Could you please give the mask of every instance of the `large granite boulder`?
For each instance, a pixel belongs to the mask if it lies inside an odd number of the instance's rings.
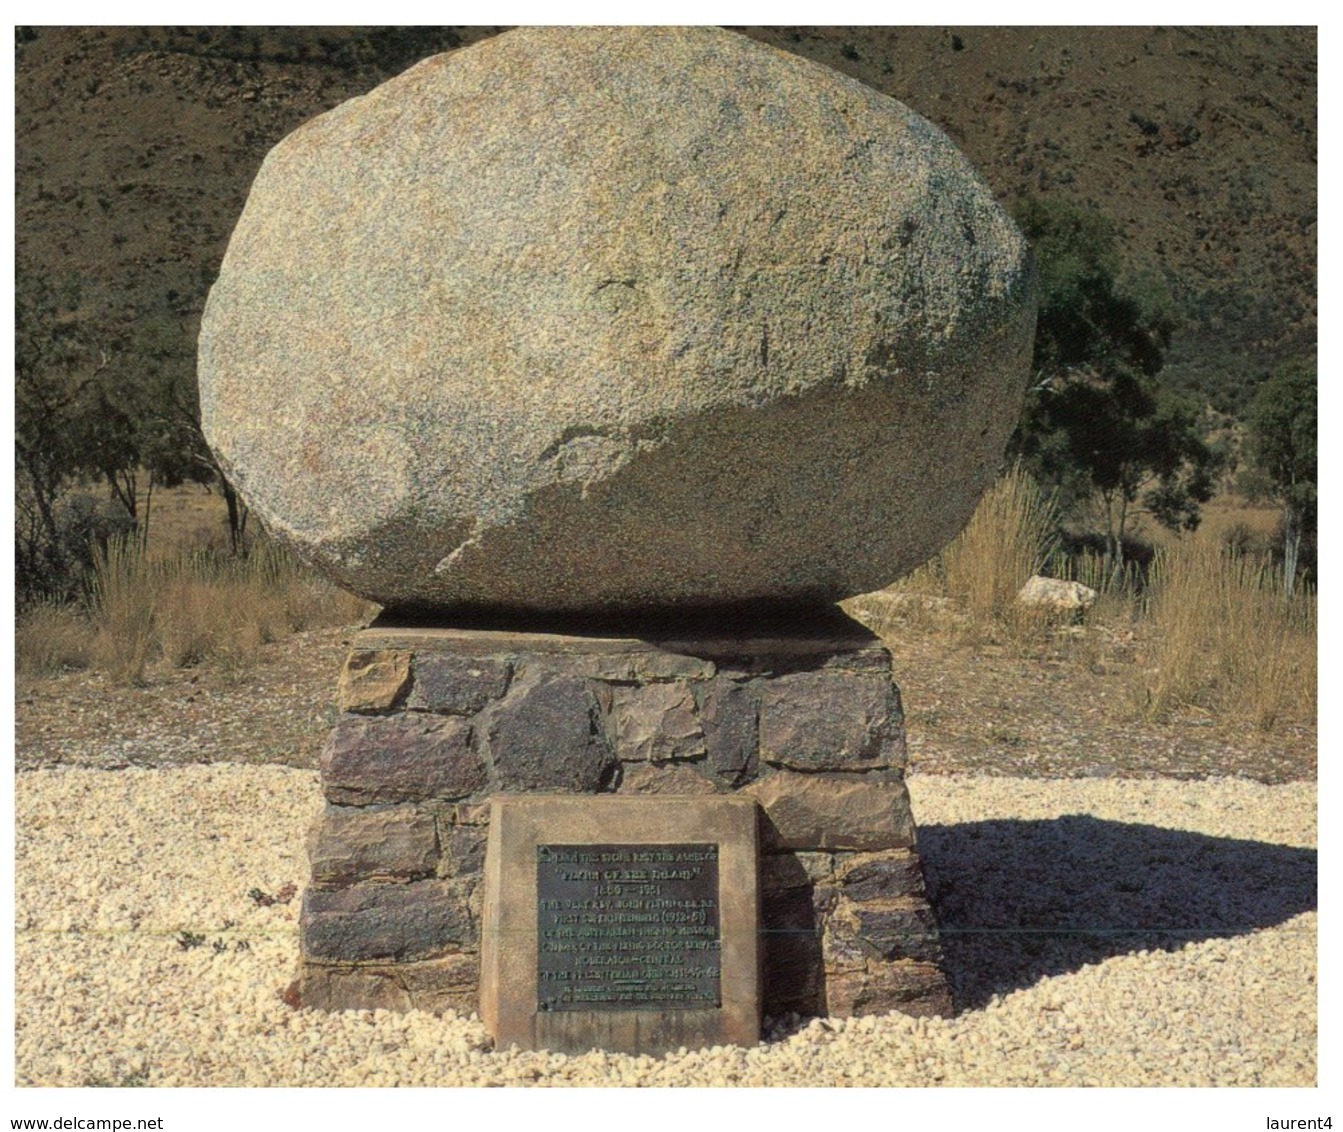
[[[607,611],[744,602],[829,601],[886,584],[934,554],[961,529],[994,474],[1019,407],[1035,323],[1032,275],[1025,241],[950,140],[906,107],[836,72],[716,28],[521,29],[421,64],[300,127],[269,154],[256,179],[205,310],[198,355],[203,427],[227,474],[266,527],[343,586],[393,608]]]

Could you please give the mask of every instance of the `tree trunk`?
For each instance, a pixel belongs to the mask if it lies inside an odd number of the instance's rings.
[[[1297,508],[1290,505],[1286,508],[1285,523],[1283,573],[1284,595],[1290,599],[1294,593],[1301,538],[1301,518]]]
[[[244,548],[243,539],[246,520],[246,508],[229,482],[221,476],[220,482],[227,508],[231,553],[236,556],[240,555]]]
[[[151,472],[148,480],[146,497],[140,534],[142,550],[147,553],[148,549],[149,533],[153,491],[154,487],[154,478]]]
[[[61,561],[60,539],[52,505],[55,492],[50,489],[45,479],[37,468],[37,458],[31,452],[21,451],[20,456],[28,477],[41,521],[46,534],[48,544],[46,556],[53,566]]]
[[[1114,586],[1122,576],[1124,561],[1123,538],[1127,517],[1128,500],[1121,488],[1117,493],[1106,492],[1102,493],[1105,509],[1106,523],[1105,544],[1106,550],[1103,565],[1103,575],[1109,585]],[[1116,518],[1116,506],[1119,512]]]
[[[132,520],[138,521],[137,496],[137,479],[135,470],[107,470],[104,477],[110,486],[114,496],[121,504]]]

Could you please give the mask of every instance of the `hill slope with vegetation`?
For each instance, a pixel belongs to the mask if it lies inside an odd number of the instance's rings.
[[[1028,195],[1057,196],[1105,211],[1119,229],[1127,273],[1167,287],[1182,319],[1168,358],[1167,378],[1225,411],[1243,411],[1253,387],[1281,360],[1313,351],[1316,313],[1316,36],[1311,28],[1013,28],[742,28],[750,36],[838,69],[908,104],[946,130],[1009,205]],[[86,324],[100,348],[130,367],[151,354],[172,366],[189,367],[201,307],[256,169],[269,148],[301,122],[379,83],[426,55],[463,46],[503,29],[20,28],[16,62],[17,254],[21,269],[80,287],[71,316]]]

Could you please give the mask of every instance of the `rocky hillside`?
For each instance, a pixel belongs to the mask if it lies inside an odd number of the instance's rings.
[[[1316,35],[1311,28],[1016,28],[745,28],[755,38],[839,69],[905,102],[950,133],[1006,203],[1026,194],[1064,195],[1106,211],[1121,231],[1130,275],[1164,280],[1185,319],[1167,365],[1168,379],[1223,410],[1238,410],[1255,382],[1282,357],[1314,351],[1316,327]],[[269,148],[296,125],[391,76],[425,55],[469,44],[502,29],[19,28],[16,47],[17,255],[20,269],[51,280],[105,352],[130,369],[150,355],[160,364],[191,367],[200,311],[256,169]]]

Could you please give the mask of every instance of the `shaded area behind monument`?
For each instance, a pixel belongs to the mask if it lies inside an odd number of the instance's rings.
[[[919,828],[919,847],[930,897],[939,920],[945,967],[958,1011],[982,1008],[991,998],[1114,956],[1144,950],[1176,951],[1188,943],[1243,934],[1269,927],[1317,907],[1317,850],[1206,835],[1139,824],[1101,820],[1085,815],[1067,815],[1049,820],[995,820]]]

